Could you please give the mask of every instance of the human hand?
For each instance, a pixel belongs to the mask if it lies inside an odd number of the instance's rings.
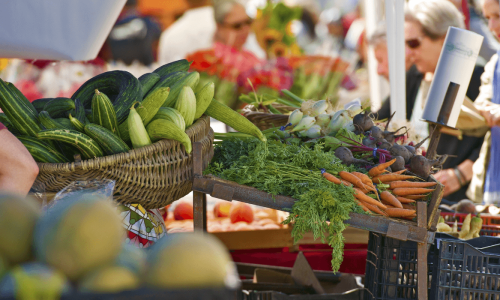
[[[434,174],[435,179],[444,185],[444,191],[443,195],[444,197],[451,194],[460,189],[460,184],[458,179],[454,172],[454,169],[451,168],[449,169],[442,170]]]
[[[485,119],[486,122],[489,127],[498,126],[500,125],[500,105],[488,102],[484,104],[477,108],[480,113]]]

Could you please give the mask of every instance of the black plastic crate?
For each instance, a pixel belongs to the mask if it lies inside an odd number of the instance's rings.
[[[273,291],[242,291],[237,300],[362,300],[364,292],[363,289],[355,289],[344,293],[330,294],[317,295],[319,294],[299,295],[288,295],[284,293]]]
[[[430,299],[450,300],[455,299],[500,299],[500,254],[498,246],[483,247],[483,252],[477,249],[465,241],[455,240],[442,240],[439,244],[438,255],[435,260],[434,276],[435,280],[432,287]]]
[[[370,232],[369,237],[366,267],[364,300],[406,299],[418,299],[417,274],[417,243],[412,241],[402,241],[384,236],[378,233]],[[433,247],[435,246],[431,245],[428,254],[428,285],[430,288],[430,284],[432,277]]]

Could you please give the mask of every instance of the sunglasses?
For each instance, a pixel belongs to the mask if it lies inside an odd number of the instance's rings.
[[[406,45],[411,49],[415,49],[419,47],[420,47],[421,43],[422,37],[417,38],[411,39],[405,41]]]
[[[252,25],[253,21],[253,19],[247,19],[247,20],[240,22],[228,24],[223,24],[224,27],[227,27],[235,30],[239,30],[244,27]]]

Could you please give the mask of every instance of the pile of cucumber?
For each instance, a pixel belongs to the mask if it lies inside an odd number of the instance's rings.
[[[26,147],[38,163],[64,163],[74,161],[74,157],[77,153],[84,159],[88,159],[126,152],[133,148],[140,148],[162,139],[172,139],[180,142],[188,154],[192,149],[191,141],[184,131],[204,114],[225,123],[238,131],[253,135],[265,142],[266,138],[258,128],[244,117],[225,105],[213,99],[215,87],[213,81],[199,86],[199,72],[188,72],[190,64],[187,60],[180,60],[162,66],[150,73],[145,74],[138,78],[125,71],[111,71],[100,74],[88,80],[69,98],[48,98],[38,99],[30,102],[12,83],[0,81],[0,120]]]

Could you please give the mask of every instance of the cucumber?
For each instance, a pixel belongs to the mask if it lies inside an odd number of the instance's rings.
[[[40,98],[42,99],[37,99],[31,102],[32,105],[34,106],[38,113],[42,111],[43,111],[44,106],[50,101],[54,99],[52,98]]]
[[[185,126],[189,127],[193,124],[196,111],[196,98],[194,93],[191,87],[187,86],[183,86],[178,96],[174,107],[183,117],[185,121]]]
[[[202,116],[203,115],[210,104],[214,96],[215,86],[214,82],[209,82],[206,84],[195,94],[196,98],[196,110],[194,118],[196,120]]]
[[[71,99],[80,99],[86,109],[91,107],[92,99],[96,89],[108,96],[112,102],[115,110],[118,122],[123,122],[127,117],[129,113],[129,109],[132,104],[137,101],[142,101],[142,88],[138,79],[130,73],[126,71],[117,70],[102,73],[88,80],[72,95]]]
[[[162,107],[158,112],[153,119],[153,120],[160,119],[164,119],[170,121],[175,124],[183,131],[185,131],[186,127],[186,125],[185,121],[183,117],[176,109],[168,107]]]
[[[157,89],[163,87],[170,87],[174,85],[177,81],[184,77],[187,73],[188,72],[178,71],[180,72],[176,72],[170,73],[162,77],[161,78],[145,95],[144,97],[146,97]]]
[[[106,155],[111,155],[119,153],[128,152],[130,149],[120,138],[109,130],[99,125],[95,124],[87,124],[84,128],[85,133],[91,138],[97,142]]]
[[[1,123],[6,126],[9,131],[14,135],[16,136],[20,136],[21,134],[12,124],[8,118],[4,113],[0,113],[0,123]]]
[[[53,140],[69,144],[79,150],[83,158],[90,159],[95,157],[99,157],[103,156],[103,152],[97,143],[91,138],[87,135],[74,130],[50,129],[40,131],[37,135],[40,140]]]
[[[138,79],[141,84],[142,90],[142,97],[144,97],[155,84],[160,80],[161,76],[156,73],[146,73],[139,77]]]
[[[140,116],[132,105],[130,113],[127,120],[128,126],[130,133],[130,138],[134,149],[150,145],[151,141]]]
[[[71,122],[75,129],[79,131],[80,132],[84,133],[85,125],[85,124],[81,122],[76,118],[74,117],[70,114],[69,117],[70,122]]]
[[[71,128],[66,128],[61,124],[50,117],[49,113],[46,111],[41,111],[38,116],[39,123],[46,129],[69,129]]]
[[[93,96],[91,105],[92,107],[92,120],[94,124],[100,125],[106,128],[115,134],[120,138],[120,134],[118,128],[118,123],[116,113],[114,108],[110,100],[107,95],[103,93],[96,89],[95,91],[95,95]]]
[[[70,111],[75,109],[75,104],[73,100],[69,98],[59,97],[53,99],[46,104],[42,110],[47,111],[52,118],[58,118],[67,117]]]
[[[140,116],[145,126],[152,120],[157,113],[163,103],[167,99],[170,89],[171,88],[159,88],[145,98],[137,109],[137,112]],[[126,142],[130,141],[129,131],[128,126],[128,121],[120,123],[119,127],[120,137]]]
[[[57,119],[53,119],[60,124],[66,129],[76,130],[76,128],[69,119],[70,118],[55,118]]]
[[[162,77],[168,74],[169,73],[180,71],[188,71],[191,64],[190,62],[189,62],[185,59],[181,59],[164,65],[154,70],[153,73],[155,73],[161,76]]]
[[[178,141],[185,146],[185,151],[189,154],[192,150],[192,146],[191,141],[188,135],[183,131],[178,128],[177,125],[167,120],[162,119],[158,119],[151,122],[146,128],[148,134],[152,141],[156,141],[162,139],[170,139]]]
[[[28,99],[22,93],[15,85],[11,83],[7,83],[7,87],[9,88],[11,92],[18,100],[23,105],[30,111],[35,118],[38,116],[38,112],[36,109]]]
[[[49,144],[37,139],[37,138],[26,136],[20,136],[16,138],[18,138],[23,144],[37,162],[46,163],[65,163],[70,161],[60,153],[51,147]]]
[[[179,80],[173,85],[172,84],[169,96],[162,106],[165,107],[174,107],[178,96],[181,90],[184,86],[188,86],[192,89],[194,89],[198,83],[200,78],[199,73],[195,71],[195,72],[188,73],[188,74]]]
[[[75,106],[74,115],[73,115],[76,119],[82,123],[85,123],[86,114],[85,109],[82,103],[79,99],[75,99]]]
[[[20,135],[27,135],[35,137],[41,129],[37,122],[37,118],[26,106],[22,105],[16,96],[12,94],[6,83],[0,78],[0,107],[10,121],[14,128],[22,134]]]
[[[267,140],[263,133],[259,129],[259,128],[246,118],[226,105],[221,103],[214,99],[212,99],[211,103],[206,110],[205,114],[217,120],[222,122],[236,130],[240,132],[252,135],[256,137],[261,141],[266,142]]]

